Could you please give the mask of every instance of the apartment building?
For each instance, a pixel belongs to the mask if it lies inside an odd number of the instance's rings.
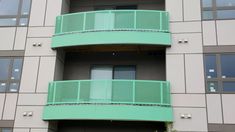
[[[235,36],[235,0],[105,0],[0,0],[0,132],[118,132],[162,132],[166,131],[181,132],[205,132],[209,131],[222,132],[235,132]]]

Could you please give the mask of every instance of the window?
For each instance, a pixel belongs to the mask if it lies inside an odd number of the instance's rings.
[[[201,18],[205,20],[220,19],[235,19],[235,1],[233,0],[202,0],[202,17],[204,18]]]
[[[22,66],[23,61],[22,58],[17,58],[7,57],[9,58],[4,57],[0,57],[0,88],[0,92],[18,92],[19,90],[19,85],[21,76]]]
[[[214,93],[228,93],[235,92],[235,54],[206,54],[204,57],[204,62],[206,81],[206,86],[207,92]]]
[[[0,26],[27,26],[28,24],[29,13],[30,11],[31,0],[0,0]]]
[[[12,128],[0,128],[0,132],[12,132]]]

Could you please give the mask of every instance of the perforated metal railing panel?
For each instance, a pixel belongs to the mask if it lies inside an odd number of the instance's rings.
[[[113,103],[122,104],[132,104],[159,105],[170,106],[170,87],[169,82],[165,81],[158,81],[136,80],[76,80],[72,81],[57,81],[49,83],[48,96],[48,105],[59,104],[68,104],[91,103],[102,103],[115,104]]]
[[[102,11],[94,11],[88,12],[74,13],[62,15],[57,17],[56,22],[56,24],[55,35],[60,34],[76,32],[98,31],[117,30],[127,30],[140,31],[145,30],[143,31],[149,30],[159,32],[169,32],[169,17],[168,12],[163,11],[149,10],[106,10]]]

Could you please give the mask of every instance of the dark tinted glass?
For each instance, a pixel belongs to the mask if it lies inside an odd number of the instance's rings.
[[[235,10],[217,10],[217,18],[220,19],[224,19],[235,18]]]
[[[235,92],[235,82],[223,82],[223,91],[226,92]]]
[[[222,77],[224,78],[231,77],[235,77],[235,55],[229,54],[225,55],[221,55],[221,65]]]
[[[128,79],[132,80],[136,78],[135,77],[136,71],[134,66],[117,66],[115,67],[114,68],[114,79]]]
[[[7,80],[8,78],[10,63],[10,59],[1,59],[0,57],[0,80]]]
[[[206,55],[205,58],[205,63],[206,77],[209,78],[216,78],[217,76],[216,60],[216,55]]]
[[[0,15],[17,15],[18,11],[19,4],[19,0],[0,0]]]
[[[202,0],[202,3],[203,7],[212,7],[212,0]]]
[[[21,75],[22,65],[23,61],[22,63],[22,59],[14,59],[13,64],[12,70],[12,74],[11,79],[14,80],[19,80]]]
[[[233,0],[216,0],[216,3],[217,7],[221,7],[222,5],[222,7],[226,6],[230,7],[228,6],[235,6],[235,1]]]
[[[5,92],[6,91],[7,83],[3,82],[0,82],[0,92]]]
[[[11,83],[9,88],[9,92],[18,92],[19,87],[19,83]]]

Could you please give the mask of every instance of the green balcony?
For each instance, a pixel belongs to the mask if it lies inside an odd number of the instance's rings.
[[[150,45],[171,46],[171,36],[169,30],[169,17],[168,12],[164,11],[148,10],[105,10],[103,11],[95,11],[76,13],[72,13],[59,16],[56,19],[56,26],[55,33],[52,40],[52,48],[65,47],[87,45],[106,45],[121,44],[146,45]]]
[[[136,80],[76,80],[74,81],[59,81],[53,82],[49,84],[48,97],[47,104],[44,109],[43,118],[45,120],[118,120],[141,121],[154,121],[171,122],[173,119],[172,109],[170,100],[170,89],[169,82],[165,81],[158,81]]]

